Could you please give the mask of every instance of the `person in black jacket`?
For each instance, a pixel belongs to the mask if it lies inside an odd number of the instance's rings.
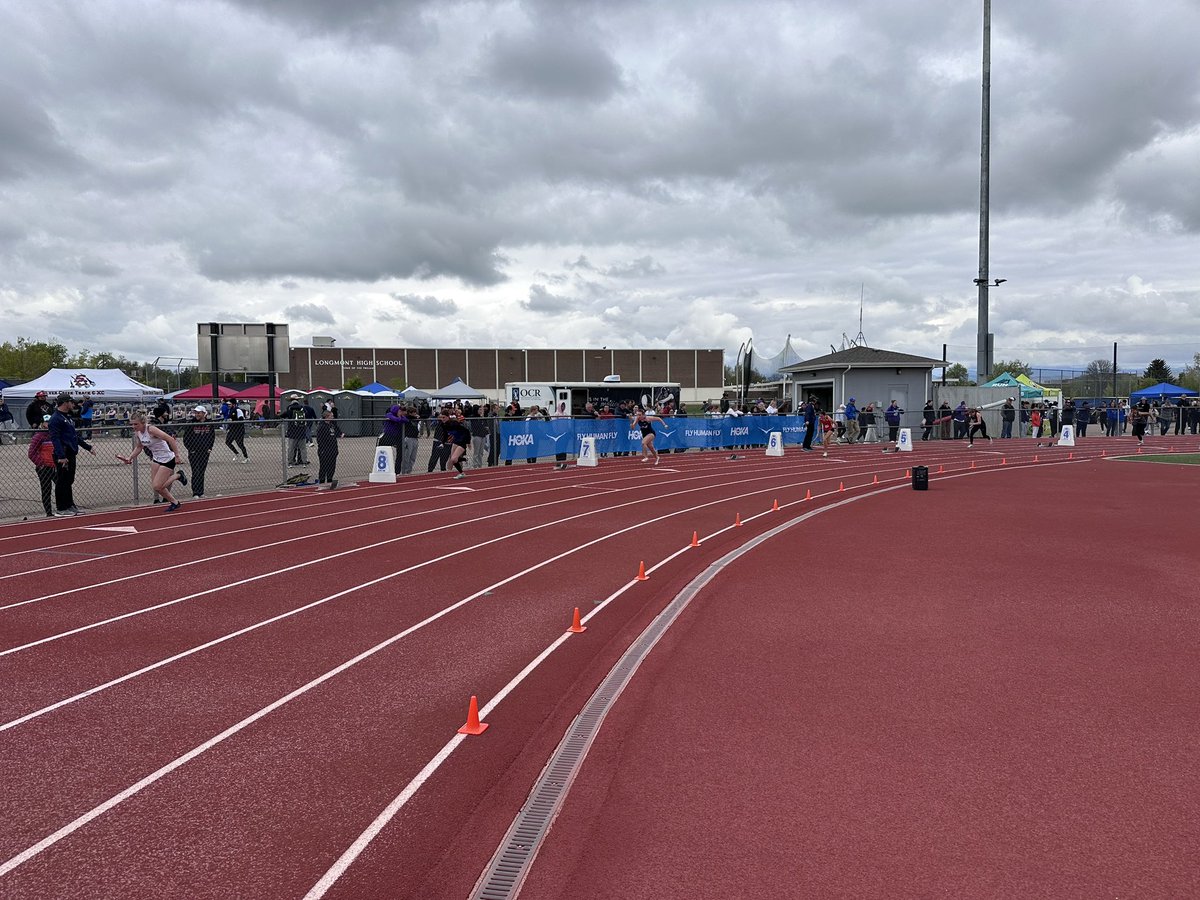
[[[26,407],[25,414],[28,426],[32,430],[39,428],[44,421],[44,417],[53,413],[54,409],[48,401],[46,391],[38,391],[33,401]]]
[[[922,415],[922,422],[923,430],[921,440],[928,441],[932,432],[935,423],[936,413],[932,400],[928,400],[923,408]]]
[[[308,425],[304,407],[297,399],[293,399],[282,417],[286,420],[285,433],[287,441],[288,463],[289,468],[309,464],[307,451]]]
[[[247,449],[244,441],[247,415],[236,400],[230,403],[228,427],[225,444],[234,454],[234,458],[239,460],[243,463],[249,464]],[[239,447],[241,454],[240,458],[238,454]]]
[[[449,411],[449,407],[443,407],[436,418],[431,421],[433,442],[426,472],[433,472],[435,467],[440,465],[440,470],[444,472],[451,452],[451,447],[447,440],[445,422]]]
[[[199,499],[203,497],[205,492],[205,474],[215,437],[215,426],[208,421],[208,409],[203,406],[196,406],[193,411],[192,419],[182,428],[182,441],[188,455],[188,461],[191,468],[191,484],[194,498]]]
[[[319,465],[318,484],[327,484],[330,490],[336,488],[338,481],[334,478],[339,449],[338,440],[343,435],[335,420],[335,412],[326,408],[322,415],[322,421],[316,426],[315,437]]]

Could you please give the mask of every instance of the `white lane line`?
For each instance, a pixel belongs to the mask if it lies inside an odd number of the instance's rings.
[[[521,531],[505,534],[487,541],[469,546],[352,587],[251,625],[146,666],[0,725],[0,733],[78,701],[214,646],[316,607],[415,570],[492,544],[539,530],[552,527],[584,517],[614,510],[644,502],[648,498],[640,498],[600,510],[587,512],[540,524]],[[664,514],[658,517],[638,522],[619,530],[601,536],[499,581],[470,596],[467,601],[472,600],[561,558],[622,534],[684,514],[727,502],[729,498],[719,498],[696,506]],[[739,496],[748,496],[775,491],[776,487],[771,487]],[[199,596],[221,590],[237,584],[210,589],[191,596]],[[691,493],[708,490],[707,485],[679,493]],[[279,573],[266,573],[245,581],[251,581]],[[170,605],[189,598],[181,598],[158,606]],[[1,654],[1,656],[25,648],[14,648]],[[325,562],[318,560],[291,568]],[[461,604],[457,604],[442,611],[439,616]],[[128,617],[137,613],[129,613],[112,620]],[[761,479],[750,479],[740,483],[744,485],[752,481]],[[390,543],[404,538],[396,538],[382,543]],[[542,506],[552,505],[563,501],[553,501]],[[504,512],[494,516],[506,516],[512,513]],[[26,647],[53,639],[47,638]],[[62,637],[75,632],[65,632]],[[728,529],[721,529],[718,534]]]
[[[226,558],[252,553],[257,554],[272,548],[323,537],[362,528],[369,528],[378,525],[426,515],[429,511],[423,510],[333,529],[313,534],[307,534],[274,542],[257,545],[253,547],[239,549],[218,554],[205,555],[203,560],[207,563]],[[159,567],[151,573],[139,572],[111,579],[101,582],[87,584],[16,602],[0,605],[0,612],[11,609],[60,597],[152,576],[157,578],[162,574],[170,571],[189,568],[195,564],[195,559],[172,565]],[[530,491],[515,495],[500,497],[490,497],[472,501],[459,505],[464,506],[482,504],[493,504],[498,501],[514,499],[522,499],[544,493],[554,493],[559,488],[551,487],[540,490]],[[175,542],[149,547],[138,548],[133,550],[110,554],[108,558],[143,552],[159,548],[208,539],[214,536],[206,535]],[[501,514],[491,516],[482,516],[475,519],[462,521],[441,526],[443,529],[470,524],[474,521],[481,521]],[[523,509],[535,509],[563,502],[574,502],[569,497],[558,501],[553,501],[533,507],[523,507]],[[702,476],[694,476],[675,482],[676,486],[691,481],[702,480]],[[421,536],[430,532],[426,531],[404,536],[403,538]],[[689,491],[675,491],[661,496],[675,496]],[[306,564],[317,564],[330,557],[321,557]],[[147,611],[180,601],[171,601],[142,611]],[[376,545],[371,545],[367,548],[360,548],[346,552],[356,552],[363,549],[373,549]],[[204,594],[194,594],[179,600],[186,600]],[[338,515],[342,513],[332,513],[312,518],[322,518],[328,515]],[[616,492],[623,492],[629,488],[611,489]],[[16,573],[24,576],[31,572]],[[252,528],[241,530],[246,531],[256,530]],[[13,576],[0,576],[0,579],[7,577],[17,577]],[[1,656],[10,651],[0,652]],[[274,525],[258,527],[276,527]],[[276,574],[276,571],[266,575]],[[246,582],[238,582],[239,585]]]

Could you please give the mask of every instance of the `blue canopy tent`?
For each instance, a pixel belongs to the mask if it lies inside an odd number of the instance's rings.
[[[1137,401],[1143,399],[1151,400],[1172,399],[1197,396],[1197,392],[1192,390],[1168,383],[1161,383],[1130,393],[1130,401]]]
[[[376,381],[366,385],[358,390],[360,391],[373,394],[380,393],[395,393],[392,388]]]

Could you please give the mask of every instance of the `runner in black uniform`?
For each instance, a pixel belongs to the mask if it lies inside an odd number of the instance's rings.
[[[450,465],[457,470],[458,474],[452,477],[460,479],[465,477],[462,461],[471,442],[471,435],[470,428],[461,413],[445,411],[438,415],[446,436],[445,441],[451,448],[449,459]]]
[[[660,417],[646,414],[644,409],[639,408],[637,412],[631,419],[640,429],[642,433],[642,462],[647,462],[650,458],[649,454],[653,454],[654,464],[657,465],[659,461],[659,454],[654,445],[655,433],[653,422],[664,423]]]

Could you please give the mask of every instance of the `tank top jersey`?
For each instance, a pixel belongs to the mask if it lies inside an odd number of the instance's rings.
[[[136,433],[139,441],[144,449],[148,449],[154,461],[165,464],[174,460],[174,455],[166,441],[151,435],[148,430]]]

